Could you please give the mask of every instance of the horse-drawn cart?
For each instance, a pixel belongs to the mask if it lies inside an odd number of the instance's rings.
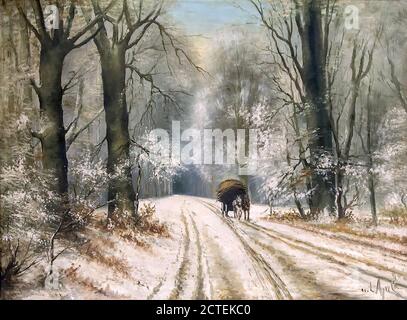
[[[245,220],[249,220],[250,200],[248,194],[247,188],[245,184],[239,180],[233,179],[229,179],[221,182],[218,187],[217,194],[217,199],[222,205],[222,216],[228,216],[228,211],[233,211],[236,218],[241,218],[241,212],[243,211],[245,215]]]

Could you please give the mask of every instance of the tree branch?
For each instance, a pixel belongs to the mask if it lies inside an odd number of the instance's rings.
[[[26,14],[24,12],[22,8],[18,5],[17,4],[17,8],[21,16],[22,16],[26,23],[29,29],[33,32],[37,39],[41,42],[43,41],[43,39],[40,33],[34,26],[28,18]]]

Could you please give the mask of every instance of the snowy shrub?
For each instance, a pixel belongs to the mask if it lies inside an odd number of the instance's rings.
[[[109,176],[106,171],[106,166],[104,162],[100,160],[94,160],[91,153],[83,153],[80,158],[75,158],[71,160],[69,173],[70,191],[70,215],[76,222],[78,227],[86,225],[96,209],[105,204],[103,200],[100,196],[106,188],[109,180]]]
[[[407,226],[407,208],[401,207],[393,207],[391,208],[385,209],[382,213],[383,216],[389,218],[389,222],[394,225],[401,226]]]
[[[84,153],[86,154],[81,154],[80,158],[72,159],[70,165],[70,185],[74,197],[82,199],[88,199],[95,195],[106,187],[108,180],[108,175],[106,172],[106,165],[100,160],[93,160],[91,153]]]
[[[31,240],[28,242],[22,239],[18,238],[11,239],[7,238],[3,238],[1,241],[0,256],[1,254],[0,271],[0,278],[1,286],[5,285],[6,286],[10,285],[15,279],[21,276],[32,267],[38,263],[39,261],[38,257],[39,255],[34,246]]]
[[[2,168],[0,173],[1,187],[0,208],[1,206],[1,279],[6,282],[10,282],[15,278],[21,275],[40,260],[48,244],[48,236],[57,222],[57,218],[54,214],[50,214],[50,208],[54,207],[59,201],[57,195],[47,189],[51,179],[51,176],[44,174],[35,164],[29,163],[28,157],[19,157],[13,165],[9,165]]]
[[[99,245],[94,241],[84,246],[81,247],[80,251],[81,255],[85,256],[92,260],[102,265],[108,269],[111,269],[127,277],[131,276],[130,275],[129,271],[131,266],[128,266],[125,260],[120,258],[116,257],[105,250],[105,248]]]
[[[138,229],[142,232],[168,236],[168,229],[166,225],[159,222],[159,220],[155,217],[156,211],[155,206],[151,203],[146,203],[140,208],[139,212]]]
[[[405,138],[405,134],[407,129],[407,117],[406,113],[398,108],[394,108],[388,112],[380,130],[379,145],[379,149],[374,155],[376,160],[379,164],[375,171],[380,180],[379,188],[385,195],[384,203],[386,207],[407,207],[407,174],[406,176],[407,167],[405,159],[407,155],[407,143]]]
[[[291,209],[289,210],[282,211],[280,210],[273,210],[269,216],[268,215],[268,219],[270,219],[287,222],[293,222],[298,221],[303,219],[297,210]]]
[[[138,246],[143,247],[147,247],[149,246],[145,239],[145,235],[158,235],[167,237],[169,233],[167,226],[159,221],[155,216],[156,212],[155,206],[151,203],[145,203],[138,211],[136,223],[137,228],[130,227],[124,223],[126,219],[109,219],[107,228],[113,233],[118,236]]]
[[[85,155],[79,160],[73,160],[70,169],[70,183],[71,191],[68,197],[62,197],[50,190],[49,186],[54,184],[53,175],[48,173],[32,160],[30,154],[20,154],[12,164],[3,167],[0,172],[1,188],[0,204],[1,208],[1,281],[9,283],[40,261],[48,261],[50,275],[52,271],[52,265],[56,258],[69,247],[80,245],[80,241],[72,243],[72,232],[86,226],[94,211],[100,204],[99,193],[106,185],[107,177],[105,166],[100,162],[93,162],[89,155]],[[66,241],[67,237],[71,237],[70,241]]]

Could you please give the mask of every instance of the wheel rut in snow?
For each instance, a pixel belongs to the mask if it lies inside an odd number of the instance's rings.
[[[267,289],[271,289],[275,294],[275,299],[293,299],[288,289],[285,284],[281,279],[274,271],[271,267],[264,259],[261,254],[257,253],[248,243],[244,238],[242,234],[237,229],[235,225],[231,219],[221,217],[220,211],[217,207],[202,200],[199,200],[203,205],[220,218],[222,222],[226,223],[233,232],[237,237],[243,246],[246,252],[254,264],[256,273],[260,283]]]
[[[252,228],[257,231],[265,234],[274,239],[282,242],[290,246],[328,261],[344,266],[348,266],[355,263],[360,263],[378,270],[383,271],[390,272],[403,277],[406,277],[406,273],[391,269],[374,262],[364,259],[359,259],[346,254],[339,253],[325,248],[318,247],[307,242],[295,239],[276,231],[251,223],[244,222],[243,225]],[[372,272],[359,267],[358,266],[358,271],[368,276],[381,279],[383,281],[387,281],[391,283],[392,279],[381,274]],[[398,285],[404,288],[407,288],[403,283]]]
[[[175,300],[180,298],[180,296],[184,289],[184,285],[186,281],[187,277],[187,273],[189,268],[190,262],[189,258],[190,244],[190,233],[188,225],[184,211],[182,210],[181,220],[184,226],[185,233],[183,238],[184,246],[182,260],[179,268],[175,278],[175,285],[169,297],[170,300]]]
[[[192,215],[190,215],[190,218],[195,235],[195,240],[197,252],[197,276],[196,287],[194,293],[194,299],[201,300],[203,300],[208,299],[207,298],[204,292],[204,281],[203,266],[202,247],[201,243],[200,236],[196,223]],[[196,212],[192,212],[193,215]]]

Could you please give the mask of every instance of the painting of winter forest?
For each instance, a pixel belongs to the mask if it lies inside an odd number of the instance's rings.
[[[74,299],[79,300],[312,300],[407,299],[407,33],[407,0],[0,0],[0,275],[2,300]]]

